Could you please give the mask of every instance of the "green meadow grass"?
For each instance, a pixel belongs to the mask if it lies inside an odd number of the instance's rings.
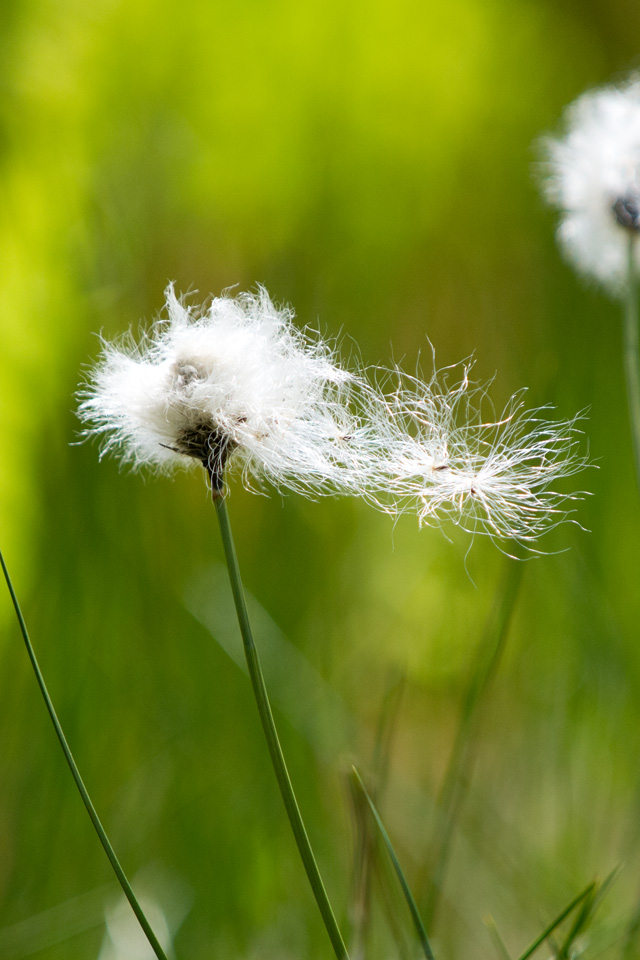
[[[389,849],[350,777],[354,765],[362,777],[438,960],[523,958],[546,929],[536,956],[631,959],[639,954],[640,814],[640,516],[627,418],[618,305],[578,281],[556,252],[553,213],[543,207],[532,171],[535,138],[555,125],[565,104],[585,89],[634,66],[640,14],[621,0],[550,3],[515,0],[385,4],[203,3],[8,1],[0,13],[0,450],[0,542],[54,706],[94,804],[132,884],[160,904],[171,930],[177,959],[316,960],[332,953],[287,822],[247,677],[213,508],[199,472],[161,479],[127,474],[79,441],[74,392],[98,345],[95,330],[112,337],[158,313],[167,280],[206,295],[263,282],[276,300],[291,302],[301,322],[342,338],[345,356],[359,348],[365,363],[429,364],[432,342],[440,366],[476,354],[478,378],[491,378],[497,407],[525,383],[531,405],[553,403],[560,418],[590,407],[585,430],[595,468],[577,479],[593,495],[575,505],[579,527],[565,524],[540,543],[547,554],[525,563],[496,660],[491,660],[511,563],[490,543],[450,528],[418,530],[414,519],[392,522],[358,502],[250,494],[232,482],[229,503],[252,623],[285,757],[316,858],[346,944],[366,944],[366,960],[420,957],[420,942]],[[91,960],[103,950],[105,912],[121,895],[67,769],[41,699],[7,593],[0,602],[0,959]]]

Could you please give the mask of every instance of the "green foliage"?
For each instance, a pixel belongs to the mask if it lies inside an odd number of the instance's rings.
[[[167,279],[200,295],[263,281],[275,298],[293,303],[300,321],[359,342],[365,362],[429,363],[431,339],[441,365],[476,353],[479,377],[494,375],[496,404],[527,383],[532,403],[552,402],[563,417],[590,406],[587,434],[598,467],[581,481],[595,495],[575,506],[589,534],[565,525],[541,544],[550,554],[528,563],[500,661],[482,698],[482,721],[473,727],[473,762],[455,818],[435,930],[426,929],[438,960],[493,955],[483,918],[491,913],[512,957],[589,881],[623,862],[616,886],[570,948],[587,957],[632,958],[637,950],[637,873],[640,866],[638,743],[640,517],[625,404],[618,306],[578,281],[554,248],[552,215],[544,209],[532,177],[533,143],[580,91],[633,66],[640,13],[625,0],[465,0],[461,3],[263,3],[11,0],[0,15],[0,265],[0,539],[49,689],[85,782],[129,876],[170,877],[157,895],[167,912],[182,889],[191,906],[174,933],[177,958],[321,958],[328,944],[291,838],[241,659],[230,596],[210,571],[223,561],[212,508],[198,473],[159,480],[123,473],[78,440],[74,394],[82,366],[97,353],[96,330],[114,336],[158,311]],[[390,675],[405,672],[405,690],[389,755],[383,808],[386,827],[424,916],[424,870],[441,824],[438,801],[460,727],[462,699],[500,586],[504,560],[491,544],[459,535],[392,522],[355,502],[255,496],[233,486],[234,534],[247,589],[261,615],[254,625],[291,777],[341,929],[347,929],[354,850],[343,772],[374,763],[376,728]],[[6,595],[0,606],[0,960],[34,955],[49,960],[98,958],[104,934],[103,911],[119,894],[56,744]],[[399,901],[372,894],[368,960],[400,955],[384,912]]]

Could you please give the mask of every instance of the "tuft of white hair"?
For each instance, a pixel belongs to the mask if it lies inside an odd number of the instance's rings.
[[[522,390],[513,396],[497,418],[486,386],[469,380],[470,364],[462,364],[435,372],[428,383],[398,371],[398,386],[390,401],[393,416],[402,426],[404,445],[395,447],[392,490],[399,495],[405,508],[416,510],[421,524],[440,522],[444,516],[471,533],[486,534],[495,539],[516,541],[528,549],[541,535],[568,518],[574,500],[580,499],[582,494],[562,492],[555,487],[556,482],[583,470],[588,460],[580,451],[580,415],[570,420],[551,421],[545,415],[550,407],[526,409]],[[488,406],[491,414],[487,420],[483,413]]]
[[[610,86],[587,92],[567,108],[564,118],[566,131],[563,137],[546,139],[542,143],[547,159],[544,165],[547,175],[545,191],[548,200],[562,211],[557,234],[560,245],[568,259],[581,273],[594,278],[614,295],[620,295],[627,279],[629,236],[640,229],[640,78],[634,77],[621,87]],[[640,248],[635,244],[636,264],[640,269]]]
[[[353,424],[347,401],[353,377],[335,363],[332,350],[325,342],[295,328],[290,308],[276,308],[265,290],[214,298],[207,310],[196,311],[179,301],[171,284],[166,291],[166,317],[158,321],[138,345],[130,335],[119,343],[102,342],[102,357],[81,394],[80,417],[87,425],[87,434],[102,435],[102,454],[114,452],[135,468],[149,466],[165,472],[200,460],[213,471],[224,468],[226,459],[242,470],[246,481],[266,479],[276,486],[321,494],[352,486],[341,451],[343,437],[350,434]]]
[[[529,545],[545,531],[567,517],[571,495],[558,492],[553,485],[586,465],[579,453],[576,421],[549,422],[537,410],[525,412],[521,395],[515,395],[501,417],[484,420],[480,409],[487,403],[486,388],[471,383],[467,364],[461,378],[451,384],[453,367],[435,374],[427,382],[394,370],[394,386],[387,390],[363,371],[349,372],[338,365],[334,349],[318,336],[295,328],[290,308],[276,308],[263,287],[252,293],[214,298],[207,309],[194,310],[178,300],[171,285],[166,290],[166,313],[138,343],[129,334],[119,343],[102,342],[102,355],[80,393],[79,415],[86,426],[84,435],[101,437],[102,455],[113,452],[135,468],[148,466],[164,472],[199,462],[206,468],[215,492],[221,492],[225,472],[237,470],[249,489],[267,483],[310,496],[337,494],[359,496],[388,514],[415,513],[422,525],[448,518],[468,530]]]

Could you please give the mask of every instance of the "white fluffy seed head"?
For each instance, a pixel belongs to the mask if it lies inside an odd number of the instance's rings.
[[[487,534],[494,539],[515,541],[530,549],[540,535],[568,518],[572,502],[581,495],[557,491],[554,483],[585,468],[587,459],[580,452],[579,416],[570,421],[550,421],[543,416],[548,408],[525,410],[522,391],[514,396],[497,418],[485,386],[470,381],[468,364],[436,372],[428,383],[398,372],[398,387],[391,400],[393,418],[401,425],[405,443],[391,453],[394,459],[392,488],[402,499],[403,504],[412,504],[422,525],[441,521],[445,516],[471,533]],[[485,415],[487,407],[491,409],[488,420]]]
[[[295,490],[309,496],[324,494],[354,494],[392,515],[411,512],[425,525],[449,517],[462,528],[528,544],[567,516],[570,496],[556,491],[552,484],[586,465],[577,452],[577,422],[547,422],[538,411],[524,412],[520,394],[514,397],[501,417],[484,418],[482,408],[488,404],[486,389],[470,382],[468,365],[434,374],[428,382],[393,370],[391,388],[367,377],[363,371],[347,372],[338,365],[333,350],[320,338],[295,328],[291,310],[276,308],[263,288],[254,294],[214,298],[207,310],[192,310],[177,299],[171,286],[166,290],[166,314],[138,344],[130,335],[117,345],[103,341],[102,356],[81,392],[79,415],[86,425],[85,434],[101,437],[103,454],[113,452],[135,468],[148,466],[165,471],[199,462],[206,467],[214,487],[221,488],[225,470],[239,469],[247,487],[266,480],[277,488]]]
[[[579,271],[594,278],[615,295],[620,295],[627,279],[629,238],[640,230],[640,79],[634,77],[625,86],[604,88],[586,93],[569,106],[565,114],[566,131],[564,137],[548,139],[542,143],[547,157],[545,192],[550,202],[561,210],[562,217],[558,230],[558,240],[567,257]],[[635,243],[635,255],[640,269],[640,246]]]
[[[102,357],[81,394],[80,417],[88,426],[87,433],[103,436],[103,453],[114,451],[136,468],[149,465],[165,471],[197,461],[221,472],[228,457],[241,466],[247,479],[264,477],[276,484],[319,492],[341,482],[340,440],[352,427],[346,399],[352,377],[336,365],[329,345],[294,328],[290,310],[276,308],[263,288],[254,294],[214,298],[207,311],[194,312],[178,300],[171,285],[166,292],[166,318],[158,321],[139,346],[130,336],[118,344],[103,342]]]

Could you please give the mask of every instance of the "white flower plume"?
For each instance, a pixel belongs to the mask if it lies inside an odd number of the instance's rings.
[[[82,393],[79,415],[88,425],[88,433],[103,435],[103,453],[114,451],[135,467],[152,466],[165,471],[197,461],[203,463],[215,482],[220,481],[226,464],[241,467],[246,481],[266,479],[277,486],[315,494],[355,491],[358,464],[353,437],[364,432],[349,408],[349,395],[358,379],[336,365],[330,346],[293,326],[291,310],[275,308],[266,291],[214,298],[207,311],[194,311],[178,300],[171,285],[166,292],[167,319],[159,320],[139,346],[129,334],[121,343],[103,342],[103,356]]]
[[[555,491],[552,484],[586,465],[579,453],[576,421],[547,422],[538,411],[524,412],[520,394],[514,397],[502,417],[483,420],[481,409],[487,403],[486,390],[470,382],[466,366],[461,380],[451,385],[451,372],[443,371],[425,382],[396,371],[396,387],[387,391],[361,371],[349,373],[338,365],[333,349],[319,337],[295,328],[290,308],[275,308],[266,291],[214,298],[206,311],[185,307],[170,285],[166,292],[166,314],[138,344],[130,334],[116,345],[103,341],[102,356],[80,394],[79,415],[86,425],[85,435],[102,437],[102,453],[116,453],[135,468],[150,466],[163,471],[199,462],[207,469],[215,494],[221,491],[226,470],[239,470],[247,487],[263,481],[308,495],[341,494],[357,495],[392,515],[413,511],[424,525],[448,517],[466,529],[528,544],[567,516],[570,495]]]
[[[429,383],[402,373],[391,402],[394,419],[401,424],[405,440],[403,447],[396,446],[393,489],[417,510],[421,524],[437,523],[445,516],[472,533],[482,533],[501,540],[511,539],[529,548],[539,536],[569,517],[572,502],[581,495],[554,490],[554,483],[583,469],[588,461],[580,452],[579,416],[569,421],[550,421],[544,417],[549,408],[525,409],[523,391],[515,394],[497,419],[485,386],[469,380],[469,364],[436,372]],[[488,406],[492,415],[487,420],[483,414]],[[462,371],[460,378],[453,383],[457,369]]]
[[[607,87],[585,93],[568,108],[565,114],[566,132],[564,137],[545,141],[548,178],[545,185],[547,199],[563,212],[558,231],[558,239],[566,255],[578,270],[595,278],[613,294],[619,294],[627,278],[629,236],[640,231],[640,79],[634,78],[621,88]],[[640,268],[640,248],[635,243],[635,257]]]

